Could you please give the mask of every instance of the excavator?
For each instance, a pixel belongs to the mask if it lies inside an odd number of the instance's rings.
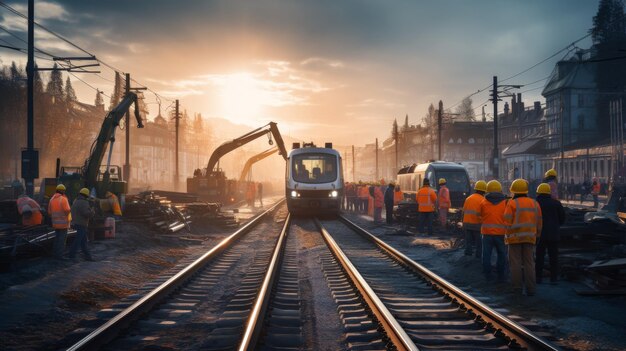
[[[56,178],[45,178],[42,184],[41,194],[51,197],[57,184],[62,184],[66,186],[66,194],[71,201],[77,196],[81,188],[85,187],[95,192],[97,197],[104,198],[107,190],[119,196],[127,192],[127,183],[122,178],[119,166],[111,166],[111,153],[115,139],[115,131],[132,104],[135,105],[134,114],[139,128],[143,128],[143,122],[139,112],[138,97],[134,92],[128,92],[117,106],[110,111],[104,119],[98,135],[93,143],[88,157],[82,167],[59,167],[60,162],[57,158]],[[106,167],[102,169],[101,164],[108,147],[109,151]]]
[[[268,135],[269,139],[269,144],[273,146],[272,135],[276,142],[279,153],[286,161],[288,154],[284,142],[275,122],[269,122],[268,124],[247,133],[235,139],[225,142],[216,148],[212,154],[205,170],[195,169],[193,178],[187,178],[187,193],[197,195],[200,199],[212,202],[218,202],[225,203],[234,202],[237,197],[238,191],[236,181],[227,179],[224,172],[219,167],[218,163],[221,157],[238,148],[264,135]]]
[[[249,158],[244,166],[239,178],[239,183],[250,180],[249,178],[251,169],[253,164],[262,160],[270,156],[278,151],[278,148],[273,147]]]

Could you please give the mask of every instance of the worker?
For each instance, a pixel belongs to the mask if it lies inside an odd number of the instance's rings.
[[[110,191],[106,191],[105,198],[106,199],[100,200],[99,204],[101,209],[106,216],[121,217],[122,215],[121,207],[117,196]]]
[[[41,208],[37,202],[24,193],[22,192],[18,197],[16,201],[18,212],[22,217],[22,225],[27,226],[31,226],[40,225],[43,220],[43,216],[41,210]]]
[[[48,209],[48,213],[51,217],[52,225],[55,230],[55,240],[53,246],[53,250],[54,258],[62,260],[65,247],[66,238],[71,218],[71,210],[68,199],[65,195],[66,188],[62,183],[56,186],[56,191],[49,202]]]
[[[382,188],[382,186],[374,185],[374,197],[373,195],[374,201],[374,223],[378,223],[382,222],[382,209],[384,205],[384,194]]]
[[[257,191],[260,204],[261,208],[263,205],[263,184],[260,182],[259,182],[257,187]]]
[[[449,190],[446,185],[447,183],[445,178],[440,178],[439,183],[438,202],[439,220],[442,227],[445,231],[447,224],[447,215],[448,211],[451,206]]]
[[[551,195],[553,199],[558,200],[559,200],[558,191],[557,177],[557,173],[555,169],[548,169],[550,170],[546,171],[545,176],[544,183],[550,184],[549,185],[551,189]]]
[[[91,205],[88,200],[90,194],[88,188],[82,188],[79,193],[78,197],[74,200],[71,208],[72,218],[72,226],[76,231],[76,236],[70,249],[69,256],[70,260],[77,261],[76,254],[80,246],[83,253],[85,260],[90,261],[94,261],[94,260],[87,246],[87,235],[89,220],[93,217],[95,213]]]
[[[560,201],[551,198],[551,190],[548,184],[543,183],[538,186],[536,200],[541,208],[542,218],[542,227],[541,234],[537,243],[536,252],[536,264],[535,271],[537,284],[542,282],[543,271],[546,249],[548,253],[550,262],[550,282],[556,285],[558,274],[558,254],[559,232],[559,227],[565,223],[565,211]]]
[[[487,182],[480,180],[475,183],[474,190],[476,191],[466,199],[463,206],[463,228],[465,232],[465,250],[464,252],[466,256],[472,256],[473,246],[475,250],[475,257],[480,258],[482,253],[481,232],[480,204],[484,199],[484,195],[487,189]]]
[[[359,212],[362,213],[366,213],[368,208],[369,193],[368,188],[366,185],[361,183],[359,186],[358,194],[359,202]]]
[[[395,196],[395,187],[393,183],[389,183],[385,190],[384,196],[384,200],[386,216],[386,222],[387,226],[392,224],[393,216],[393,211]]]
[[[479,215],[481,223],[480,230],[482,238],[482,257],[483,273],[488,281],[492,280],[492,268],[491,263],[492,253],[494,248],[497,256],[496,266],[497,278],[497,282],[501,283],[506,281],[505,270],[507,257],[505,245],[505,235],[507,226],[504,217],[505,210],[507,203],[506,198],[502,192],[502,185],[496,180],[491,180],[485,185],[486,194],[479,206]]]
[[[394,191],[394,205],[398,205],[404,198],[404,195],[399,185],[396,185]]]
[[[541,209],[537,202],[527,196],[528,192],[528,182],[523,179],[517,179],[510,185],[510,192],[514,195],[512,199],[508,201],[505,209],[504,216],[507,226],[505,237],[505,242],[508,246],[508,253],[512,284],[514,290],[521,292],[524,285],[525,287],[527,296],[534,296],[536,287],[535,264],[533,256],[537,237],[541,235],[542,225],[542,214]]]
[[[423,179],[423,186],[419,190],[417,194],[418,212],[418,231],[423,234],[424,225],[427,225],[428,229],[428,235],[431,236],[433,235],[433,215],[435,211],[435,207],[437,199],[436,193],[430,186],[430,182],[428,178]]]
[[[594,209],[598,208],[599,203],[598,198],[598,197],[600,193],[600,186],[599,182],[597,178],[594,178],[593,181],[591,188],[591,193],[593,198],[594,206],[593,204]]]

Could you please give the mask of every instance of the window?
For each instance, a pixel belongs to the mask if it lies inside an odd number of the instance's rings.
[[[474,144],[475,143],[475,139],[473,138],[469,138],[468,143],[470,144]]]
[[[337,157],[334,155],[318,153],[314,153],[312,154],[302,154],[293,156],[292,169],[292,177],[296,182],[309,183],[317,183],[332,182],[337,179]]]
[[[454,144],[454,142],[453,138],[450,138],[449,140],[449,144]]]
[[[475,160],[476,156],[474,152],[469,152],[469,160]]]
[[[458,138],[457,142],[458,144],[462,144],[462,139],[460,138]]]
[[[578,97],[578,107],[584,107],[584,96],[583,94],[579,94]]]
[[[598,169],[598,162],[599,161],[595,160],[593,162],[593,170],[595,175],[597,175]]]
[[[582,114],[581,113],[578,117],[578,129],[584,129],[585,127],[585,116]]]

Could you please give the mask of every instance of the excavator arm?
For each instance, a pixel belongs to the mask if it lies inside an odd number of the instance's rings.
[[[98,175],[103,158],[107,150],[109,143],[115,141],[115,131],[121,120],[134,102],[135,107],[134,114],[138,124],[138,128],[143,128],[143,123],[139,111],[137,94],[129,91],[124,97],[118,105],[109,112],[103,121],[99,134],[93,145],[89,156],[85,161],[82,171],[82,175],[85,187],[91,189],[97,186]]]
[[[216,149],[212,154],[207,165],[207,175],[214,171],[215,166],[221,157],[234,150],[270,132],[276,141],[279,151],[285,160],[287,160],[287,152],[282,138],[275,122],[271,122],[266,125],[241,136],[235,139],[225,142],[218,147]],[[269,143],[272,144],[271,138]]]
[[[271,148],[256,155],[255,155],[248,159],[241,173],[239,180],[240,183],[246,180],[253,164],[262,160],[277,152],[279,148],[275,147]]]

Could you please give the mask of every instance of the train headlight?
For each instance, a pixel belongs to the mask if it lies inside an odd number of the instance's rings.
[[[338,196],[338,192],[335,190],[334,190],[329,193],[329,197],[337,198],[336,197]]]
[[[300,197],[300,195],[297,191],[293,190],[291,192],[291,197],[294,198]]]

